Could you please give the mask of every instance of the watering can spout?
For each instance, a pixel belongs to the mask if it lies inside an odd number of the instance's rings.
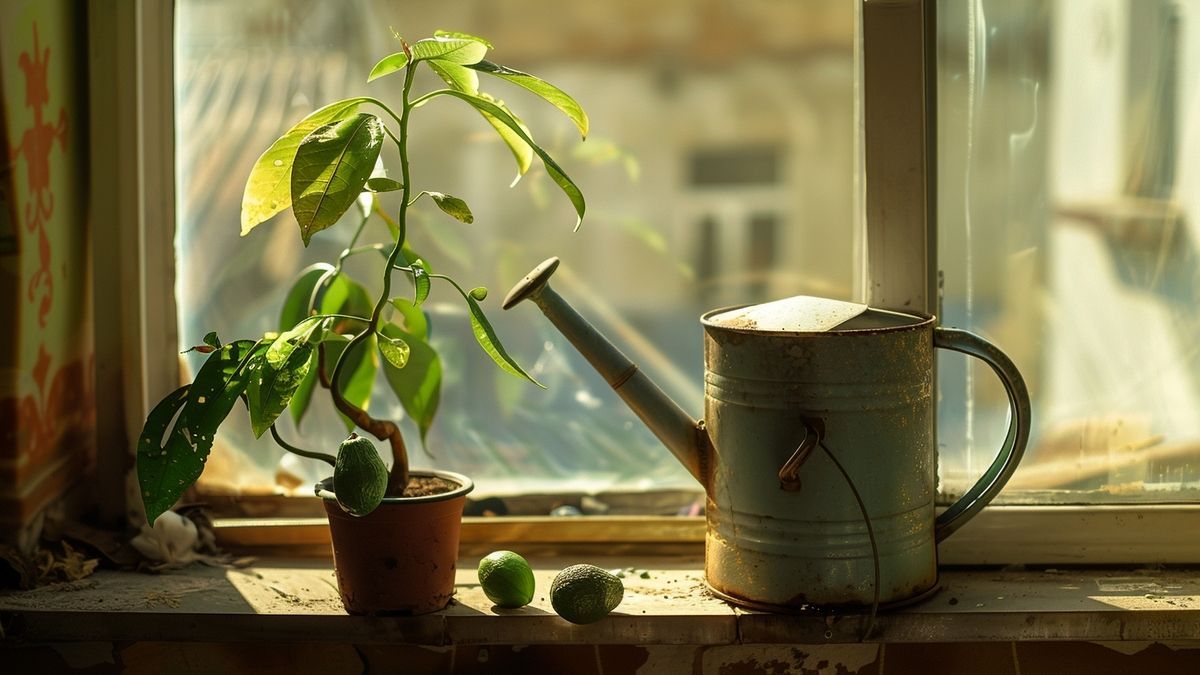
[[[549,279],[559,265],[559,258],[553,257],[541,263],[512,288],[501,305],[505,311],[525,299],[533,301],[552,323],[605,379],[622,399],[698,481],[704,486],[708,485],[706,470],[709,440],[703,425],[685,412],[630,360],[583,317],[549,285]]]

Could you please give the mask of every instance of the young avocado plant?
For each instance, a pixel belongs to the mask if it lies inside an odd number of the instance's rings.
[[[486,354],[504,371],[538,384],[503,348],[480,305],[488,292],[483,286],[467,290],[445,275],[434,273],[425,259],[410,247],[406,238],[408,209],[424,196],[452,218],[470,224],[474,216],[465,201],[445,193],[417,188],[408,153],[410,116],[435,99],[455,98],[471,106],[495,129],[516,160],[518,180],[531,167],[535,154],[575,208],[578,229],[586,209],[582,193],[564,171],[533,139],[528,128],[503,103],[479,90],[479,72],[530,90],[563,112],[586,138],[589,120],[580,105],[562,90],[534,76],[484,60],[492,45],[481,37],[439,30],[434,36],[411,44],[396,36],[403,49],[378,61],[367,81],[389,76],[403,78],[397,106],[364,95],[330,103],[307,116],[275,141],[255,163],[245,187],[241,216],[242,236],[290,206],[306,247],[313,236],[335,224],[357,204],[361,215],[358,228],[335,264],[318,264],[304,271],[286,296],[278,330],[258,338],[223,342],[211,331],[194,350],[208,355],[192,382],[167,395],[149,414],[137,445],[138,479],[148,521],[152,523],[200,477],[216,432],[240,398],[247,407],[256,438],[269,431],[276,442],[290,452],[334,465],[334,487],[343,508],[356,516],[371,512],[385,496],[402,497],[409,482],[409,459],[400,426],[367,412],[376,369],[373,350],[381,355],[387,382],[424,439],[437,411],[441,382],[441,360],[428,340],[428,322],[421,308],[435,280],[448,283],[466,304],[475,337]],[[369,440],[352,432],[336,455],[300,449],[282,439],[275,420],[288,408],[298,426],[318,385],[325,389],[350,430],[356,429],[390,444],[392,463],[386,470]],[[382,253],[382,291],[373,302],[364,287],[349,277],[342,265],[348,257],[369,252]],[[364,225],[373,215],[386,222],[392,240],[374,244],[359,244]],[[415,97],[412,91],[417,70],[428,66],[447,86]],[[378,169],[383,143],[390,141],[398,148],[399,176],[391,179]],[[402,196],[394,219],[375,202],[374,193],[397,191]],[[413,297],[393,296],[392,277],[398,271],[412,281]]]

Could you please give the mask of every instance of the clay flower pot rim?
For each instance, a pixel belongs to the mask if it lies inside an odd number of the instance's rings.
[[[458,488],[445,493],[415,497],[384,497],[382,504],[405,504],[428,503],[449,500],[464,496],[472,491],[474,487],[473,481],[465,475],[454,472],[439,470],[414,470],[410,472],[410,477],[435,477],[459,484]],[[317,496],[326,500],[337,500],[332,487],[332,477],[326,477],[314,486],[314,491]]]

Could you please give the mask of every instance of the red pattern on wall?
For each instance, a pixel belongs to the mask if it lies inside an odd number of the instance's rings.
[[[33,27],[33,54],[22,52],[18,60],[26,80],[25,105],[33,110],[35,124],[24,132],[20,143],[12,150],[12,160],[23,154],[26,160],[29,192],[25,210],[25,225],[28,232],[37,233],[38,249],[38,268],[30,278],[27,290],[27,299],[32,303],[39,295],[38,322],[44,328],[53,302],[53,278],[51,270],[51,250],[44,223],[54,214],[54,196],[50,186],[50,158],[54,140],[58,140],[64,155],[67,149],[67,116],[65,108],[59,108],[58,125],[51,125],[44,120],[43,112],[50,99],[47,73],[50,54],[50,48],[41,49],[36,22]]]

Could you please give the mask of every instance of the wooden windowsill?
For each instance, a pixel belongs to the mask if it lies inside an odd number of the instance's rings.
[[[739,610],[709,595],[704,586],[700,557],[588,557],[586,561],[610,568],[636,567],[648,570],[650,578],[627,577],[625,599],[613,614],[592,625],[574,626],[553,613],[546,592],[556,571],[580,558],[533,558],[539,592],[530,606],[517,610],[498,610],[485,598],[475,579],[476,558],[460,559],[455,603],[443,612],[417,617],[354,617],[342,611],[329,561],[267,559],[243,570],[195,566],[157,576],[103,571],[84,581],[0,595],[0,627],[7,638],[29,642],[90,641],[320,641],[362,644],[403,643],[423,645],[568,643],[726,645],[744,643],[813,644],[860,641],[865,618],[860,616],[779,615]],[[997,571],[943,570],[937,594],[921,604],[878,616],[870,642],[933,642],[1051,640],[1094,641],[1188,641],[1200,636],[1200,571],[1176,570]]]

